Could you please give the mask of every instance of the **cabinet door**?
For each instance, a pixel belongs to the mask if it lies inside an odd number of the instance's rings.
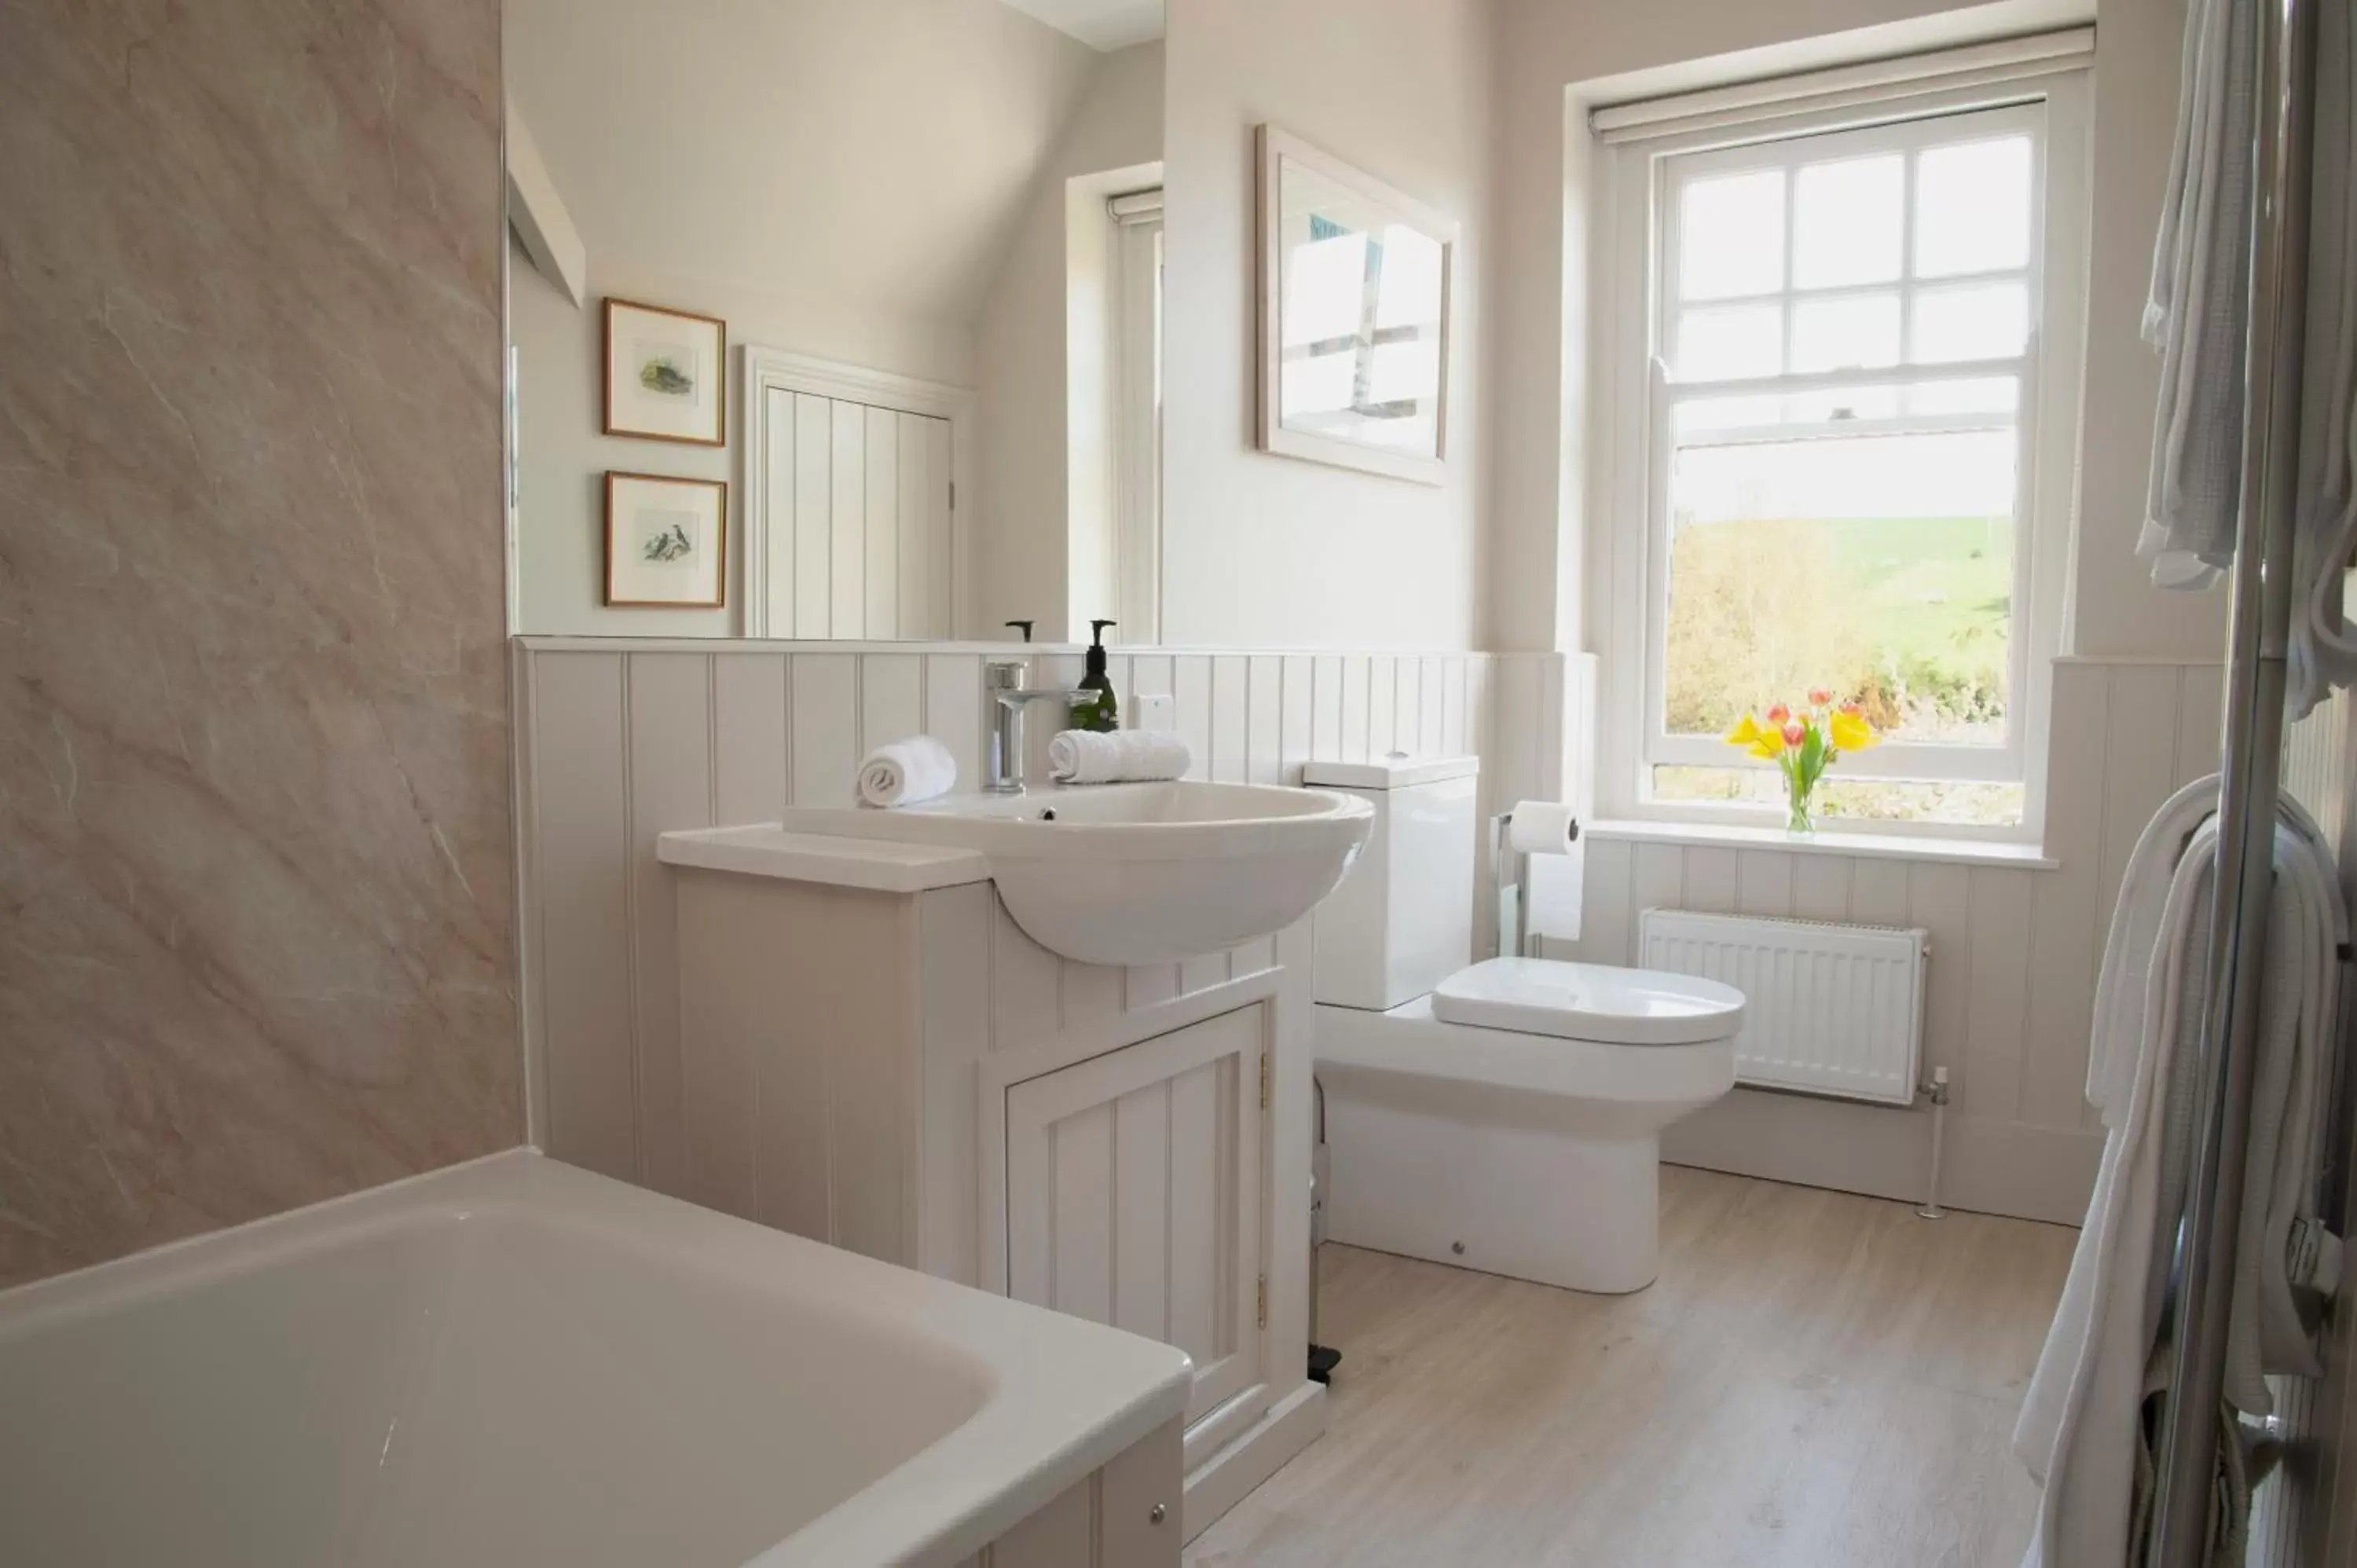
[[[1262,1065],[1265,1049],[1266,1007],[1255,1004],[1010,1087],[1006,1092],[1008,1281],[1012,1296],[1176,1345],[1193,1357],[1197,1372],[1186,1419],[1191,1423],[1262,1381]]]

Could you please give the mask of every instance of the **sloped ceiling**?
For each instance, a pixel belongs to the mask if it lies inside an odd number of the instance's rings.
[[[1100,57],[1071,37],[993,0],[508,0],[506,46],[509,89],[587,245],[594,280],[634,274],[721,281],[786,295],[965,324],[978,308],[1024,195]]]
[[[1096,50],[1108,52],[1161,38],[1165,30],[1164,0],[1005,0],[1006,4],[1065,32]]]

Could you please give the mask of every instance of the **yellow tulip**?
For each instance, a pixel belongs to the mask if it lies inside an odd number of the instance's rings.
[[[1846,752],[1867,749],[1879,743],[1880,737],[1861,715],[1837,711],[1830,718],[1830,737],[1835,746]]]
[[[1751,714],[1746,712],[1737,724],[1722,739],[1727,744],[1748,747],[1756,743],[1763,733]]]
[[[1760,732],[1753,743],[1746,748],[1749,754],[1763,760],[1775,760],[1784,749],[1783,738],[1780,733],[1770,730]]]

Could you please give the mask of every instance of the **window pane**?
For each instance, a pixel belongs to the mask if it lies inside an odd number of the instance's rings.
[[[2018,282],[1922,290],[1914,295],[1911,359],[1917,364],[2007,357],[2022,353],[2027,342],[2028,304],[2026,285]]]
[[[1843,436],[1679,450],[1673,461],[1664,724],[1673,735],[1721,734],[1742,714],[1824,687],[1863,703],[1876,724],[1897,740],[1996,745],[2004,742],[2013,569],[2015,434],[2010,430],[1928,435]]]
[[[1284,345],[1292,348],[1360,335],[1363,312],[1369,238],[1363,233],[1351,232],[1333,235],[1294,247],[1289,252],[1283,313]]]
[[[1842,778],[1837,762],[1818,787],[1814,808],[1819,818],[1929,822],[2017,827],[2024,819],[2027,789],[2022,783],[1967,782]],[[1770,768],[1713,768],[1660,765],[1652,768],[1652,799],[1663,801],[1740,803],[1782,810],[1785,791],[1781,775]]]
[[[1439,242],[1417,230],[1395,224],[1385,227],[1378,256],[1377,300],[1374,324],[1377,329],[1435,325],[1439,321],[1443,294],[1443,249]]]
[[[1922,383],[1906,389],[1906,409],[1909,413],[1926,414],[2017,413],[2019,404],[2019,386],[2016,377],[1996,377]]]
[[[1920,155],[1917,167],[1915,274],[1931,277],[2026,267],[2029,262],[2030,226],[2030,145],[2028,136],[2013,136],[1928,150]]]
[[[1902,155],[1895,154],[1806,166],[1797,172],[1794,191],[1794,284],[1801,288],[1832,286],[1896,281],[1901,271],[1904,164]]]
[[[1357,356],[1353,350],[1286,360],[1281,376],[1281,407],[1286,415],[1339,412],[1352,407]]]
[[[1686,300],[1719,299],[1776,292],[1782,287],[1784,176],[1781,169],[1695,180],[1684,188],[1680,207],[1679,259],[1680,294]]]
[[[1900,312],[1896,294],[1801,301],[1794,306],[1791,369],[1796,372],[1885,366],[1900,361]]]
[[[1679,318],[1676,373],[1684,381],[1729,380],[1777,374],[1782,367],[1782,313],[1781,306],[1749,306],[1686,310]]]
[[[1371,352],[1367,400],[1370,404],[1384,407],[1395,404],[1416,404],[1437,397],[1439,376],[1439,341],[1437,332],[1414,339],[1379,344]]]

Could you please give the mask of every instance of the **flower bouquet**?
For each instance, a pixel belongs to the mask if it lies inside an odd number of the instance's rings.
[[[1796,712],[1781,702],[1768,708],[1762,720],[1747,712],[1723,739],[1754,757],[1774,762],[1785,777],[1790,808],[1789,831],[1798,833],[1813,832],[1812,797],[1825,770],[1845,752],[1863,750],[1879,743],[1880,738],[1855,701],[1835,705],[1832,693],[1819,688],[1807,693],[1807,705]]]

